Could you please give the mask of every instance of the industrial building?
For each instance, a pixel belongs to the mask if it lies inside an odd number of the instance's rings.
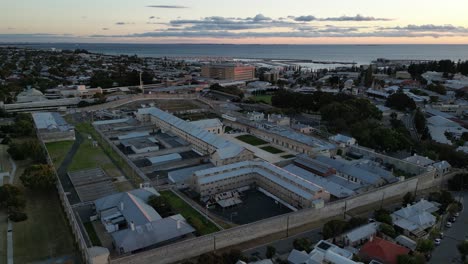
[[[255,66],[248,66],[232,64],[215,64],[211,65],[203,65],[201,71],[201,77],[208,78],[220,80],[231,80],[236,81],[249,80],[253,80],[255,77]]]
[[[191,144],[193,151],[202,155],[209,155],[212,163],[216,166],[220,166],[247,160],[252,160],[254,157],[253,153],[241,146],[224,139],[217,135],[209,132],[191,123],[181,119],[156,107],[139,109],[136,114],[138,120],[145,123],[152,123],[162,130],[163,132],[168,131]]]
[[[330,201],[330,194],[321,187],[312,182],[304,179],[270,163],[258,161],[246,161],[242,162],[198,171],[193,174],[192,187],[203,198],[213,196],[220,193],[233,190],[245,189],[246,187],[255,186],[260,188],[274,196],[278,200],[282,201],[297,209],[314,207],[318,200],[325,201]]]
[[[44,142],[51,142],[71,140],[75,140],[75,131],[73,126],[67,123],[59,113],[53,112],[38,112],[32,114],[33,119],[38,133],[41,138]]]

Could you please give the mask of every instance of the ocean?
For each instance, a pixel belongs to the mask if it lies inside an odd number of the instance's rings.
[[[30,43],[26,44],[12,44],[9,46],[16,46],[27,47],[37,49],[85,49],[91,52],[115,55],[136,55],[144,57],[179,57],[184,58],[207,57],[215,57],[253,59],[283,59],[310,60],[322,62],[339,62],[363,64],[368,64],[377,58],[396,59],[423,60],[439,60],[443,59],[460,60],[468,60],[468,45],[241,45],[219,44],[122,44],[52,43]]]

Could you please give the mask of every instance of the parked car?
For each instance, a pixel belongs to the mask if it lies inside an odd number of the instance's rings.
[[[453,215],[456,217],[459,217],[459,212],[457,212]]]
[[[439,233],[439,238],[442,239],[444,238],[444,233],[442,232]]]
[[[447,222],[445,226],[448,228],[451,228],[452,227],[452,223],[451,222]]]
[[[437,246],[441,244],[441,239],[439,238],[437,238],[434,240],[434,244]]]
[[[456,222],[456,217],[451,217],[450,216],[449,221],[453,223]]]

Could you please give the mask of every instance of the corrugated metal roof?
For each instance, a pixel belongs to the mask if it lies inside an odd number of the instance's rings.
[[[231,158],[236,156],[242,152],[244,148],[236,144],[224,139],[218,135],[214,134],[202,129],[195,125],[189,122],[183,120],[171,114],[154,107],[150,108],[143,108],[138,110],[138,114],[149,114],[161,120],[170,125],[175,127],[196,138],[212,146],[221,151],[222,158]]]
[[[189,234],[195,231],[195,229],[189,225],[181,215],[175,215],[175,216],[157,220],[143,225],[136,225],[135,230],[127,229],[112,233],[112,237],[118,250],[122,249],[126,253],[141,249]]]

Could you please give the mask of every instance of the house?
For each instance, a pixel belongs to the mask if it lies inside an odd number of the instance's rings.
[[[119,254],[125,254],[144,249],[164,244],[186,237],[195,231],[181,215],[174,215],[163,219],[156,210],[147,203],[150,197],[159,194],[154,188],[141,188],[130,191],[114,194],[99,199],[94,202],[97,215],[106,230],[112,238],[113,245]]]
[[[329,137],[329,141],[330,140],[339,144],[341,148],[342,147],[351,146],[356,144],[356,139],[355,139],[351,137],[340,134],[339,134]]]
[[[354,229],[342,235],[342,239],[344,243],[345,246],[351,246],[353,247],[361,245],[369,240],[374,236],[377,234],[380,224],[381,223],[375,222],[367,224]]]
[[[427,234],[426,230],[430,228],[436,224],[437,218],[431,213],[438,212],[440,204],[422,199],[417,203],[412,205],[408,205],[397,211],[391,214],[392,219],[395,227],[403,231],[404,235],[409,236],[421,237]]]
[[[373,237],[370,241],[363,245],[359,252],[359,257],[363,260],[370,261],[374,260],[378,261],[383,264],[398,264],[397,258],[401,255],[405,255],[409,254],[410,250],[406,248],[378,237]]]
[[[308,253],[304,251],[292,250],[287,259],[288,263],[293,264],[319,264],[323,263],[338,264],[356,264],[358,263],[352,260],[353,253],[339,247],[325,240],[320,240],[317,244],[312,251]]]
[[[410,79],[412,78],[411,74],[407,71],[397,71],[395,75],[395,78],[400,79]]]

